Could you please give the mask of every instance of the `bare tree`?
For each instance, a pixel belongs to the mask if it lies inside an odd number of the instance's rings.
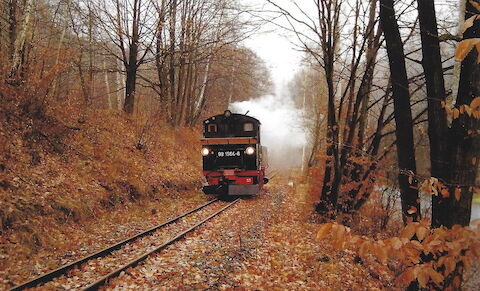
[[[98,25],[102,30],[101,36],[105,39],[105,43],[111,43],[117,48],[115,49],[108,45],[104,45],[103,48],[120,61],[123,65],[126,76],[125,85],[125,100],[123,110],[131,115],[134,111],[136,87],[139,67],[148,61],[148,54],[153,44],[155,34],[154,11],[152,1],[144,0],[136,0],[132,1],[124,0],[110,0],[108,1],[98,1],[92,4],[99,24]]]
[[[339,190],[346,172],[344,171],[354,148],[354,140],[359,122],[362,124],[358,134],[365,134],[365,126],[374,68],[376,61],[376,56],[380,43],[381,30],[377,29],[376,1],[370,1],[365,5],[363,1],[323,1],[314,1],[310,4],[315,10],[315,15],[311,15],[296,2],[292,4],[293,8],[288,9],[272,1],[268,1],[287,19],[289,26],[282,26],[291,31],[296,35],[304,50],[313,57],[322,69],[327,89],[327,103],[326,160],[320,202],[317,207],[317,211],[322,212],[330,211],[335,212],[338,206]],[[358,69],[362,63],[365,67],[365,73],[357,87]],[[346,203],[352,205],[352,201]],[[360,109],[362,105],[362,114]]]

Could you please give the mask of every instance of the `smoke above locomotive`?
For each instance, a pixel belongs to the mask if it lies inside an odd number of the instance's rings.
[[[285,168],[300,167],[302,162],[303,148],[306,143],[306,133],[303,124],[302,111],[294,107],[294,104],[290,97],[285,95],[266,95],[259,98],[246,101],[232,103],[229,109],[233,112],[242,113],[248,112],[248,115],[254,117],[260,121],[262,125],[261,130],[262,142],[269,150],[269,163],[271,167],[276,169]]]

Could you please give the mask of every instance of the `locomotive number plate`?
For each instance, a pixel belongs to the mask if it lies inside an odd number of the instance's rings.
[[[217,156],[220,157],[239,157],[241,156],[241,152],[239,151],[219,151],[218,153],[217,151]]]

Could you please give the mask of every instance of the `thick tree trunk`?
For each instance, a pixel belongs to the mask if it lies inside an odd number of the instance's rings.
[[[326,74],[329,98],[328,96],[327,125],[327,145],[325,167],[322,189],[319,203],[316,208],[316,211],[320,213],[324,213],[335,210],[338,197],[338,188],[340,180],[339,165],[339,130],[335,112],[335,98],[333,82],[333,61],[325,66],[330,68],[326,71],[331,73]]]
[[[420,216],[420,206],[417,186],[415,176],[416,170],[416,166],[413,135],[413,126],[407,75],[403,45],[395,15],[393,0],[380,0],[380,20],[386,42],[392,82],[392,88],[394,103],[394,113],[396,126],[397,150],[397,155],[399,170],[398,176],[401,195],[402,210],[404,222],[407,222],[409,218],[414,220],[418,220]]]
[[[322,189],[319,202],[316,207],[316,211],[323,214],[330,213],[331,217],[335,216],[335,210],[338,197],[338,192],[341,179],[341,171],[339,157],[339,127],[335,112],[336,110],[334,80],[334,64],[338,38],[338,28],[341,6],[343,2],[333,1],[326,3],[321,3],[319,10],[325,19],[320,19],[322,33],[324,38],[320,40],[323,54],[325,76],[327,84],[328,95],[327,114],[327,132],[326,137],[327,141],[325,166]]]
[[[445,101],[446,97],[440,48],[434,4],[434,0],[417,0],[421,34],[423,59],[422,64],[425,74],[427,90],[428,110],[428,130],[430,146],[431,176],[439,179],[444,183],[446,182],[448,170],[447,149],[448,127],[446,113],[442,105],[442,101]],[[432,226],[436,227],[442,225],[441,220],[443,216],[448,216],[448,206],[446,199],[440,195],[436,196],[432,195]]]
[[[448,183],[450,195],[449,199],[450,205],[448,211],[448,215],[442,215],[439,219],[439,223],[448,227],[458,224],[466,226],[470,224],[472,198],[478,171],[478,165],[480,158],[480,135],[474,133],[480,129],[480,120],[465,113],[466,114],[460,114],[459,118],[453,120],[449,137],[448,151],[450,156],[448,165],[449,173],[449,179]],[[462,62],[459,83],[459,87],[455,107],[458,108],[463,105],[470,105],[473,99],[480,96],[480,66],[477,62],[478,52],[474,48]],[[480,38],[480,20],[477,20],[472,27],[466,30],[464,34],[464,39],[473,38]],[[467,1],[465,18],[468,18],[479,12]],[[456,191],[460,191],[460,196],[455,195]]]
[[[134,112],[135,96],[136,84],[137,70],[136,66],[130,66],[126,68],[125,100],[124,104],[124,108],[123,108],[126,113],[131,114]]]

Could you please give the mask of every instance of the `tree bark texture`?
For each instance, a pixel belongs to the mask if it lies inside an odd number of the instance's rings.
[[[469,225],[473,190],[477,174],[480,142],[479,136],[468,132],[476,132],[479,128],[479,120],[466,114],[460,114],[459,118],[453,120],[451,127],[448,127],[446,112],[441,103],[446,97],[435,13],[433,0],[420,0],[418,4],[419,16],[422,40],[423,63],[427,86],[431,175],[439,180],[449,188],[449,197],[437,196],[432,196],[432,227],[438,227],[442,226],[451,227],[456,224]],[[461,63],[459,83],[455,107],[459,109],[461,105],[469,105],[474,98],[480,95],[480,67],[477,63],[477,53],[475,48]],[[480,24],[478,20],[475,25],[465,32],[464,38],[480,37]],[[477,12],[470,3],[467,2],[465,19]],[[458,190],[461,196],[455,195]]]
[[[450,205],[448,212],[442,213],[439,219],[440,224],[449,227],[458,224],[465,226],[470,224],[473,189],[477,177],[480,154],[480,134],[475,134],[480,128],[480,120],[466,114],[460,114],[459,118],[453,120],[449,137],[448,151],[449,157],[449,179],[448,183],[450,195],[449,200]],[[480,66],[477,62],[478,52],[474,48],[461,63],[461,67],[458,92],[455,107],[458,108],[462,105],[469,105],[473,99],[480,96]],[[477,19],[472,27],[466,30],[463,36],[464,39],[475,38],[480,38],[480,21]],[[479,13],[468,1],[466,7],[465,19]],[[460,191],[460,197],[456,200],[455,191]]]
[[[15,37],[14,45],[12,54],[10,75],[12,79],[18,82],[20,77],[22,66],[26,61],[26,52],[28,45],[29,39],[29,35],[31,32],[32,20],[34,12],[35,0],[27,0],[25,4],[22,22]],[[11,37],[13,37],[13,31],[14,27],[11,27]],[[16,13],[13,10],[12,13]]]
[[[135,0],[133,4],[132,32],[131,40],[129,44],[128,60],[125,67],[126,71],[126,83],[124,109],[125,113],[131,114],[134,112],[135,98],[136,84],[138,65],[139,34],[140,14],[141,0]]]
[[[398,177],[401,195],[402,210],[404,222],[407,222],[409,217],[415,221],[419,219],[420,213],[420,206],[417,186],[415,177],[416,169],[415,152],[414,148],[412,115],[410,104],[410,97],[403,45],[395,15],[393,0],[380,0],[380,21],[384,34],[386,42],[391,75],[394,104],[394,114],[396,126],[397,150],[397,157],[399,169]],[[413,179],[413,184],[408,181]]]
[[[338,1],[329,1],[325,3],[323,0],[318,8],[320,16],[320,24],[323,37],[320,41],[323,55],[325,76],[328,90],[327,117],[327,133],[326,137],[327,141],[325,169],[324,173],[322,189],[320,197],[320,201],[316,208],[316,212],[323,213],[334,211],[338,197],[338,188],[341,178],[339,175],[339,127],[335,112],[336,107],[335,102],[334,69],[335,53],[337,46],[339,17],[341,5]]]
[[[438,33],[434,4],[434,0],[417,0],[421,34],[423,59],[422,64],[425,74],[427,91],[428,109],[428,131],[430,147],[431,176],[439,179],[444,183],[446,182],[448,170],[447,149],[448,126],[446,113],[441,102],[446,100],[446,96]],[[445,198],[440,195],[432,195],[432,226],[436,227],[442,225],[440,218],[448,213],[448,204]]]

